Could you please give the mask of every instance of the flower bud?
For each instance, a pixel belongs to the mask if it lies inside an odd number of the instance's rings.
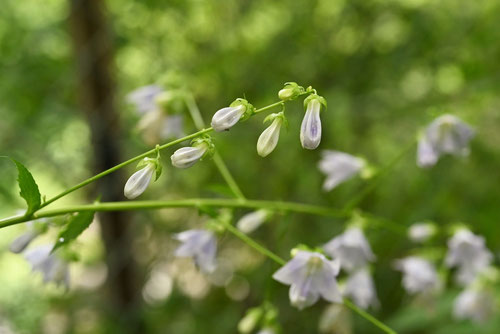
[[[289,83],[285,83],[284,88],[279,91],[278,93],[278,97],[282,100],[289,100],[294,99],[302,93],[304,92],[304,88],[298,85],[297,83],[293,82],[287,82]]]
[[[179,168],[188,168],[192,166],[197,162],[204,156],[207,151],[207,145],[202,144],[198,146],[192,147],[184,147],[177,150],[174,153],[171,157],[171,161],[173,166]]]
[[[247,214],[240,218],[240,219],[237,223],[237,228],[241,231],[247,234],[251,233],[255,230],[263,223],[267,220],[270,215],[269,211],[261,209],[261,210],[254,211]]]
[[[274,150],[277,145],[279,138],[280,130],[283,123],[284,117],[282,112],[278,114],[269,115],[274,117],[272,124],[267,128],[263,131],[258,140],[257,145],[257,150],[258,154],[262,157],[266,157],[268,155]]]
[[[248,334],[252,332],[257,326],[261,319],[263,315],[263,310],[259,307],[255,307],[257,308],[252,308],[248,310],[245,316],[239,321],[238,325],[238,329],[239,333],[244,334]]]
[[[214,115],[212,119],[211,125],[216,132],[220,132],[228,129],[235,125],[239,120],[243,118],[247,118],[253,111],[253,106],[243,99],[237,99],[228,107],[223,108],[217,111]]]
[[[154,163],[148,163],[145,167],[134,173],[128,180],[125,185],[124,190],[124,195],[129,199],[133,199],[137,197],[143,193],[146,189],[150,183],[152,178],[155,173],[156,167]]]
[[[326,106],[326,101],[321,97],[317,95],[313,94],[305,99],[304,104],[306,108],[305,115],[302,122],[300,136],[301,143],[303,148],[313,150],[311,149],[315,149],[319,146],[321,139],[321,122],[320,117],[321,105]]]

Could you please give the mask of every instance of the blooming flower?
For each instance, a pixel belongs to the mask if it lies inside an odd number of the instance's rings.
[[[340,303],[343,301],[337,285],[336,276],[338,275],[340,267],[338,261],[328,261],[321,253],[299,250],[294,257],[275,273],[274,272],[273,278],[278,281],[285,284],[290,285],[289,296],[292,305],[300,309],[313,305],[321,297],[328,301]]]
[[[305,100],[306,106],[306,111],[301,125],[300,138],[301,143],[303,148],[312,150],[317,148],[319,146],[321,139],[321,132],[322,132],[320,116],[321,106],[321,101],[317,98],[308,99]],[[308,97],[312,97],[315,95],[311,95]]]
[[[434,235],[436,231],[436,227],[433,224],[429,223],[416,223],[412,225],[411,225],[408,231],[408,235],[411,240],[418,243],[424,242],[426,241]]]
[[[361,229],[356,227],[352,227],[347,229],[344,233],[334,238],[322,247],[328,255],[339,260],[342,268],[348,271],[352,271],[358,268],[363,267],[370,261],[374,261],[375,257],[368,242],[365,237]]]
[[[326,180],[323,184],[323,188],[326,192],[331,190],[341,183],[353,177],[360,172],[366,165],[365,161],[362,159],[343,152],[331,150],[324,150],[322,153],[322,158],[318,165],[319,170],[327,176]]]
[[[410,256],[395,262],[395,268],[403,272],[403,285],[407,292],[411,294],[420,293],[426,294],[437,290],[440,286],[440,282],[435,268],[432,263],[422,258],[414,256]]]
[[[373,280],[367,268],[363,268],[358,270],[352,274],[350,274],[347,280],[344,291],[343,290],[343,295],[347,297],[352,297],[353,301],[361,308],[366,309],[370,306],[374,306],[375,307],[379,305]]]
[[[191,257],[199,268],[206,273],[210,273],[214,271],[216,267],[216,250],[217,252],[216,238],[213,232],[199,229],[194,229],[180,233],[175,236],[175,239],[180,241],[183,243],[175,250],[175,255],[179,257]]]
[[[133,174],[131,176],[126,183],[124,189],[124,195],[129,199],[133,199],[137,197],[143,193],[146,189],[150,183],[155,172],[156,167],[154,163],[149,163],[144,167]]]
[[[53,253],[51,255],[52,245],[44,245],[28,250],[25,254],[25,259],[31,264],[33,273],[37,271],[42,273],[44,284],[53,281],[58,285],[63,284],[67,289],[69,286],[69,268],[66,262]]]
[[[197,162],[204,156],[207,151],[208,147],[207,145],[197,145],[199,146],[185,147],[181,148],[175,151],[171,157],[171,161],[173,166],[179,168],[188,168],[192,166]]]
[[[270,126],[265,129],[259,137],[257,144],[257,150],[258,154],[262,157],[266,157],[268,155],[274,150],[277,145],[279,138],[280,131],[283,121],[283,117],[275,117]]]
[[[419,141],[417,153],[417,163],[419,167],[427,167],[435,165],[439,158],[443,154],[449,154],[463,156],[467,155],[469,151],[468,145],[474,134],[474,130],[468,125],[453,115],[446,114],[435,119],[426,129]]]
[[[463,228],[458,230],[448,242],[448,251],[445,262],[448,267],[453,267],[457,266],[459,269],[457,275],[457,281],[462,284],[466,285],[470,283],[475,279],[477,275],[489,266],[493,259],[492,253],[486,248],[484,238],[474,234],[467,229]]]
[[[169,92],[164,91],[160,86],[154,85],[150,85],[139,88],[127,95],[128,102],[134,104],[138,113],[143,115],[139,121],[137,127],[142,134],[145,142],[152,145],[169,138],[177,138],[183,136],[183,119],[182,115],[169,115],[165,109],[165,105],[159,106],[163,102],[174,99],[174,95]]]
[[[155,85],[147,85],[149,86],[144,86],[137,89],[133,91],[127,95],[127,101],[135,105],[138,112],[141,113],[146,113],[153,110],[157,107],[155,100],[160,94],[165,93],[161,86]]]
[[[453,313],[456,318],[463,319],[469,319],[481,323],[489,319],[493,314],[495,310],[495,302],[490,292],[476,287],[469,287],[459,294],[457,298],[455,299]]]
[[[264,223],[269,216],[270,213],[266,210],[257,210],[246,214],[240,218],[236,225],[239,230],[247,234],[251,233],[259,227],[263,223]]]

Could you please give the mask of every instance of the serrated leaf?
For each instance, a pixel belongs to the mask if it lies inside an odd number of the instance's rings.
[[[25,200],[28,206],[26,214],[28,215],[34,212],[40,207],[41,203],[41,197],[38,186],[35,181],[32,175],[25,166],[16,160],[12,159],[12,160],[16,165],[18,172],[18,182],[20,190],[20,194]]]
[[[83,231],[89,227],[93,220],[95,212],[91,211],[86,211],[84,212],[80,212],[74,216],[72,216],[63,231],[61,231],[51,252],[53,252],[60,247],[70,243],[78,237]]]

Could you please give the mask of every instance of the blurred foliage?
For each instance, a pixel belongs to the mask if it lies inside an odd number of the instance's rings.
[[[381,168],[413,142],[419,130],[437,115],[447,112],[458,116],[473,125],[477,131],[468,159],[446,157],[430,170],[417,169],[413,150],[386,176],[373,193],[360,204],[360,208],[403,226],[427,218],[439,224],[444,235],[435,246],[446,247],[446,226],[463,221],[486,238],[488,247],[498,254],[500,247],[499,219],[500,101],[498,90],[500,86],[500,2],[493,0],[388,0],[252,0],[142,0],[108,0],[107,14],[113,35],[115,58],[114,72],[118,91],[116,103],[121,114],[124,137],[122,143],[127,158],[148,149],[135,129],[139,115],[125,102],[125,94],[138,87],[174,77],[193,92],[206,121],[220,108],[243,96],[257,107],[274,102],[284,82],[295,81],[304,86],[312,85],[328,100],[329,108],[322,116],[324,134],[320,149],[334,149],[365,157],[372,164]],[[0,119],[0,154],[15,157],[31,170],[43,195],[52,196],[90,175],[91,153],[88,128],[77,100],[77,80],[67,17],[68,3],[61,0],[3,0],[0,15]],[[221,255],[237,272],[233,288],[213,286],[186,262],[173,260],[170,234],[198,225],[200,220],[194,210],[178,209],[133,214],[138,236],[132,247],[146,274],[143,291],[146,304],[143,315],[150,333],[234,333],[238,322],[247,308],[260,304],[267,295],[279,307],[284,333],[314,333],[324,303],[300,312],[288,305],[287,288],[269,280],[276,267],[228,236],[220,242]],[[21,333],[113,333],[113,324],[106,319],[98,298],[105,272],[95,225],[79,240],[78,249],[84,253],[69,294],[54,288],[41,288],[40,278],[31,277],[21,257],[6,253],[0,254],[0,325]],[[226,133],[214,135],[217,146],[247,197],[255,199],[288,200],[342,208],[366,183],[355,179],[326,194],[321,189],[322,177],[316,167],[320,151],[305,151],[300,146],[298,130],[303,112],[300,100],[287,105],[290,131],[283,131],[277,149],[265,160],[257,156],[255,146],[265,115],[258,116]],[[439,298],[431,311],[405,295],[400,285],[400,275],[391,268],[391,261],[412,252],[407,238],[375,223],[366,231],[377,258],[374,275],[382,308],[370,311],[402,333],[498,333],[500,316],[483,326],[451,319],[452,302],[458,291],[454,287]],[[278,216],[254,236],[284,257],[298,242],[319,246],[343,230],[342,220],[301,215]],[[173,170],[164,152],[165,174],[144,194],[143,199],[159,199],[219,196],[223,181],[209,160],[186,170]],[[0,186],[0,213],[3,218],[22,206],[15,183],[15,168],[4,158]],[[1,230],[0,245],[4,247],[23,229],[22,225]],[[354,315],[355,333],[378,333],[378,329]],[[84,192],[77,192],[53,205],[85,202]],[[195,127],[187,121],[185,132],[191,133]]]

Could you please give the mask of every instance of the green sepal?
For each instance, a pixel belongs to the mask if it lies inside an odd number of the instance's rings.
[[[299,244],[291,250],[291,257],[294,258],[298,251],[302,251],[315,252],[324,255],[326,255],[323,249],[318,247],[314,247],[314,248],[308,246],[304,244]]]
[[[296,99],[299,95],[305,92],[304,87],[300,86],[295,82],[289,82],[285,83],[283,88],[278,92],[278,97],[283,101]]]
[[[160,159],[161,159],[159,145],[156,145],[156,156],[155,158],[151,158],[147,157],[143,159],[137,164],[136,169],[140,169],[145,167],[150,164],[154,165],[155,171],[155,177],[154,181],[156,181],[161,175],[162,171],[162,167]]]
[[[197,137],[192,140],[190,146],[195,147],[202,145],[206,145],[207,149],[205,153],[200,160],[201,161],[206,158],[208,157],[212,157],[215,152],[215,146],[210,135],[204,134],[204,135]]]
[[[255,107],[251,104],[245,99],[241,98],[238,98],[230,104],[230,107],[236,107],[242,105],[245,107],[245,111],[241,118],[240,117],[240,121],[245,121],[253,115],[255,111]]]
[[[318,100],[322,106],[321,110],[322,109],[326,109],[327,107],[327,102],[325,98],[316,94],[317,93],[312,93],[312,94],[305,98],[304,101],[304,108],[306,108],[307,110],[308,103],[313,100]]]
[[[263,121],[263,123],[270,122],[268,121],[273,121],[276,119],[281,119],[282,124],[285,125],[286,128],[288,128],[288,121],[284,113],[284,111],[282,111],[278,113],[273,113],[267,116]]]

